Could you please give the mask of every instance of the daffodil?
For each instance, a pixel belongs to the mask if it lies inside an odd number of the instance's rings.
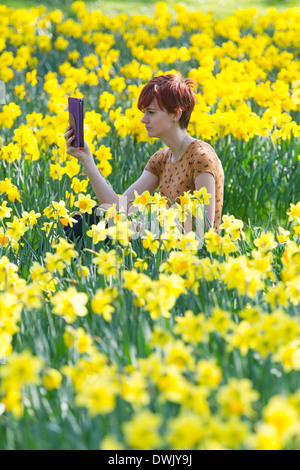
[[[65,261],[61,260],[61,259],[59,254],[57,253],[54,254],[49,252],[46,252],[45,257],[45,262],[47,270],[51,272],[51,273],[55,273],[56,271],[61,275],[62,275],[66,267]]]
[[[92,223],[91,227],[89,231],[87,231],[87,236],[91,237],[94,245],[98,244],[100,241],[104,241],[107,237],[108,233],[105,220],[100,220],[97,225],[93,224]]]
[[[217,396],[218,401],[223,409],[223,413],[231,415],[232,414],[238,416],[244,415],[245,416],[252,416],[254,412],[253,403],[259,399],[259,393],[252,388],[252,382],[248,379],[243,379],[239,380],[234,378],[229,378],[228,384],[222,385],[218,391]]]
[[[114,381],[104,374],[95,374],[86,378],[82,384],[75,398],[75,402],[77,406],[86,408],[92,417],[101,414],[105,415],[112,412],[115,408],[116,404],[116,397],[117,389]]]
[[[73,328],[72,326],[68,324],[65,329],[63,337],[65,345],[69,348],[74,348],[79,351],[80,354],[87,353],[91,353],[93,346],[93,340],[89,334],[81,327],[77,328]]]
[[[0,181],[0,193],[6,193],[8,198],[10,202],[15,202],[15,200],[19,200],[17,201],[22,202],[19,192],[18,188],[11,183],[11,179],[5,178],[5,180],[4,181]]]
[[[244,239],[245,235],[243,231],[242,232],[243,228],[244,225],[242,220],[237,219],[232,215],[228,216],[224,214],[222,217],[222,224],[220,225],[220,229],[224,229],[226,233],[230,235],[232,240],[234,241],[240,238],[240,239]]]
[[[147,383],[146,379],[140,371],[134,371],[130,374],[124,374],[121,378],[121,395],[123,399],[127,402],[131,403],[135,408],[140,408],[140,407],[148,405],[150,401],[150,397],[149,393],[147,389]]]
[[[98,274],[101,274],[108,278],[111,276],[114,278],[117,276],[118,268],[120,265],[120,257],[117,252],[113,249],[108,252],[102,249],[101,249],[93,259],[93,263],[96,264]]]
[[[270,232],[266,233],[262,232],[259,237],[255,238],[253,244],[260,249],[265,252],[271,250],[273,250],[277,245],[274,234]]]
[[[208,333],[207,322],[205,317],[203,313],[194,314],[191,310],[187,310],[183,316],[176,316],[175,319],[174,332],[180,335],[183,340],[191,344],[197,344],[201,342],[206,342],[208,339]]]
[[[92,212],[93,206],[94,208],[97,204],[96,201],[92,200],[91,195],[89,194],[84,194],[80,193],[78,196],[78,200],[73,204],[77,207],[84,213],[86,212],[89,214],[93,213]]]
[[[289,217],[289,221],[300,222],[300,202],[296,203],[298,204],[293,204],[291,203],[289,208],[287,212],[287,214]]]
[[[43,362],[39,357],[33,356],[29,350],[25,350],[20,353],[12,353],[9,358],[5,367],[1,367],[0,375],[4,380],[11,378],[21,386],[28,384],[36,384],[40,382],[40,378],[39,373],[41,370]]]
[[[142,410],[136,414],[131,420],[124,423],[123,426],[124,435],[126,436],[126,440],[131,447],[137,449],[141,450],[145,450],[154,449],[161,445],[162,441],[160,433],[160,427],[162,423],[161,416],[153,413],[148,410]]]
[[[62,375],[57,369],[51,368],[49,368],[44,371],[43,378],[42,377],[44,387],[48,390],[55,390],[59,388],[60,388],[62,381]]]
[[[27,211],[23,211],[22,215],[22,219],[26,222],[24,223],[32,228],[33,228],[34,225],[37,224],[37,219],[42,216],[41,215],[40,213],[36,213],[33,209],[29,214]]]
[[[74,244],[72,243],[67,242],[64,238],[59,238],[58,244],[52,245],[56,252],[56,255],[68,265],[72,264],[71,263],[71,260],[75,258],[77,255],[77,253],[74,247]]]
[[[265,424],[270,424],[274,426],[280,437],[291,426],[296,422],[298,418],[298,414],[292,405],[288,401],[284,396],[274,395],[269,401],[265,407],[263,411],[263,416]]]
[[[113,304],[117,296],[117,292],[116,288],[106,288],[105,290],[99,289],[96,292],[91,302],[92,311],[96,314],[101,314],[107,322],[111,321],[112,317],[112,313],[114,312],[115,308]]]
[[[71,323],[71,324],[75,321],[77,316],[80,317],[86,316],[88,312],[86,305],[88,301],[88,297],[86,293],[81,292],[77,292],[76,288],[72,286],[65,291],[60,291],[55,294],[51,299],[51,303],[53,306],[53,313],[57,315],[63,316],[67,323]]]
[[[183,449],[189,449],[198,448],[201,442],[202,443],[207,431],[207,428],[205,422],[201,416],[197,414],[190,412],[185,413],[181,412],[175,417],[168,420],[166,440],[170,444],[172,449],[176,450]]]
[[[12,222],[7,222],[7,226],[8,228],[6,233],[7,235],[12,237],[17,240],[23,236],[27,230],[28,228],[25,224],[23,220],[18,218],[19,217],[15,216],[14,217]]]
[[[7,207],[7,201],[4,201],[0,207],[0,218],[2,219],[6,218],[10,218],[12,210],[12,208]]]

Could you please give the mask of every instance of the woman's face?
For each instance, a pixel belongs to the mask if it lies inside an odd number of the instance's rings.
[[[149,137],[155,137],[163,139],[163,137],[169,133],[173,129],[174,123],[173,119],[173,115],[165,109],[162,110],[159,106],[155,98],[144,111],[144,115],[141,122],[144,123]]]

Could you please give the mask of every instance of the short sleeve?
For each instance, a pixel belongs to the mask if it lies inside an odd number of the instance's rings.
[[[217,177],[217,169],[218,167],[217,162],[218,158],[213,149],[209,148],[205,149],[201,148],[194,154],[193,165],[193,180],[195,180],[198,175],[202,173],[211,173],[216,180]]]
[[[145,167],[145,171],[146,170],[157,176],[159,176],[160,172],[161,162],[161,154],[159,151],[150,157]]]

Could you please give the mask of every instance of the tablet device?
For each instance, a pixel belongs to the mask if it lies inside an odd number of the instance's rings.
[[[83,119],[83,113],[84,99],[79,98],[68,97],[69,123],[72,128],[74,132],[75,138],[71,146],[77,147],[84,148],[84,142]]]

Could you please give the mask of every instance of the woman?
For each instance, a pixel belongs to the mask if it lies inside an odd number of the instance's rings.
[[[138,108],[145,114],[140,122],[144,123],[149,137],[161,139],[168,147],[155,153],[149,160],[142,174],[125,192],[122,196],[118,196],[100,173],[86,142],[83,149],[78,149],[72,146],[74,136],[70,125],[66,131],[67,153],[79,159],[83,166],[101,205],[106,207],[116,203],[117,210],[130,210],[130,202],[134,200],[136,191],[139,195],[148,190],[151,195],[158,188],[161,195],[168,198],[172,203],[186,191],[193,191],[205,187],[208,193],[212,195],[210,202],[206,207],[206,214],[209,225],[215,227],[219,232],[223,202],[224,174],[221,162],[211,146],[207,143],[193,138],[186,132],[195,103],[195,94],[194,90],[196,83],[190,79],[185,79],[179,74],[167,74],[152,78],[143,89],[138,100]],[[126,200],[129,204],[125,208]]]

